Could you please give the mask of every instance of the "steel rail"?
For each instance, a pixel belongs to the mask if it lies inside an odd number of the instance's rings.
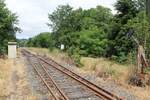
[[[53,96],[55,100],[59,100],[55,95],[55,94],[52,90],[47,83],[42,77],[40,73],[39,73],[37,68],[35,66],[37,65],[34,65],[31,63],[32,66],[38,75],[45,85],[49,91],[52,96]]]
[[[102,91],[101,91],[95,87],[90,85],[88,81],[88,83],[83,80],[85,79],[81,79],[80,81],[80,79],[76,77],[76,75],[71,74],[66,71],[62,70],[63,69],[58,68],[58,65],[57,67],[54,65],[46,61],[44,60],[46,59],[40,58],[42,60],[46,63],[52,66],[63,73],[74,79],[80,83],[84,85],[90,89],[91,90],[95,92],[95,94],[101,98],[103,98],[105,100],[113,100],[117,99],[117,100],[121,100],[123,99],[118,99],[114,97],[115,96],[110,96],[109,94],[105,93]],[[103,93],[102,94],[102,92],[103,92]]]
[[[53,84],[54,84],[56,88],[62,96],[63,96],[64,100],[69,100],[69,99],[59,87],[50,75],[43,64],[42,65],[41,61],[39,61],[40,64],[48,76],[51,80]]]
[[[123,100],[123,98],[121,98],[114,94],[109,92],[102,88],[94,84],[89,81],[78,75],[72,71],[64,67],[53,60],[49,58],[45,58],[40,56],[38,56],[29,52],[30,51],[25,50],[26,52],[30,54],[35,56],[36,57],[37,57],[49,65],[53,66],[55,68],[65,74],[74,79],[80,83],[84,85],[90,89],[90,90],[94,91],[95,94],[100,97],[104,99],[111,100]],[[51,61],[48,61],[49,60]]]
[[[60,98],[57,96],[55,94],[48,84],[45,80],[40,73],[37,68],[36,68],[37,66],[36,64],[32,64],[31,60],[28,60],[40,78],[41,79],[47,88],[49,90],[50,94],[52,94],[53,97],[54,97],[55,100],[69,100],[66,95],[59,89],[59,87],[56,85],[56,83],[54,83],[54,82],[44,67],[41,63],[40,64],[43,69],[48,76],[48,78],[50,78],[51,80],[50,81],[52,81],[53,84],[59,92],[60,93],[62,98]],[[62,99],[63,98],[63,99]]]

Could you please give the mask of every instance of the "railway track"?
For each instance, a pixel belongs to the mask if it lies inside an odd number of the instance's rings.
[[[53,60],[49,58],[37,55],[32,54],[28,51],[26,50],[22,50],[22,53],[25,55],[37,74],[43,82],[47,88],[51,96],[50,100],[123,100],[123,98],[121,98],[101,88],[85,79],[75,73],[64,67],[59,64]]]

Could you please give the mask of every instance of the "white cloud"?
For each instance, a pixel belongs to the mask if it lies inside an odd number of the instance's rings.
[[[90,9],[88,8],[97,7],[95,6],[100,5],[111,8],[113,11],[114,13],[113,5],[116,0],[6,0],[6,3],[9,9],[13,12],[17,13],[17,14],[19,17],[19,21],[20,25],[19,25],[23,31],[22,33],[18,34],[17,33],[17,38],[27,38],[32,37],[36,35],[41,32],[43,32],[50,31],[49,27],[45,24],[48,22],[48,13],[52,13],[56,8],[58,5],[67,4],[71,5],[74,9],[81,7],[85,9]]]

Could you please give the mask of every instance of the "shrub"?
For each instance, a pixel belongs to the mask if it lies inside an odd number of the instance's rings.
[[[81,61],[81,57],[79,48],[71,47],[71,49],[70,47],[68,51],[67,51],[69,56],[72,58],[76,66],[81,67],[82,65],[80,59]]]
[[[70,57],[72,58],[74,62],[77,67],[81,67],[82,65],[81,61],[80,63],[81,57],[79,54],[75,54]]]
[[[118,62],[123,64],[127,62],[127,57],[124,52],[120,52],[118,56],[113,55],[111,58],[113,59],[111,60],[114,60]]]

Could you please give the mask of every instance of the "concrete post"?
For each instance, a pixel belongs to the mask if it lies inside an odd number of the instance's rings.
[[[16,52],[17,54],[16,47],[17,43],[15,42],[8,42],[8,58],[11,59],[16,58]]]
[[[62,43],[60,49],[63,50],[64,50],[65,47]]]

